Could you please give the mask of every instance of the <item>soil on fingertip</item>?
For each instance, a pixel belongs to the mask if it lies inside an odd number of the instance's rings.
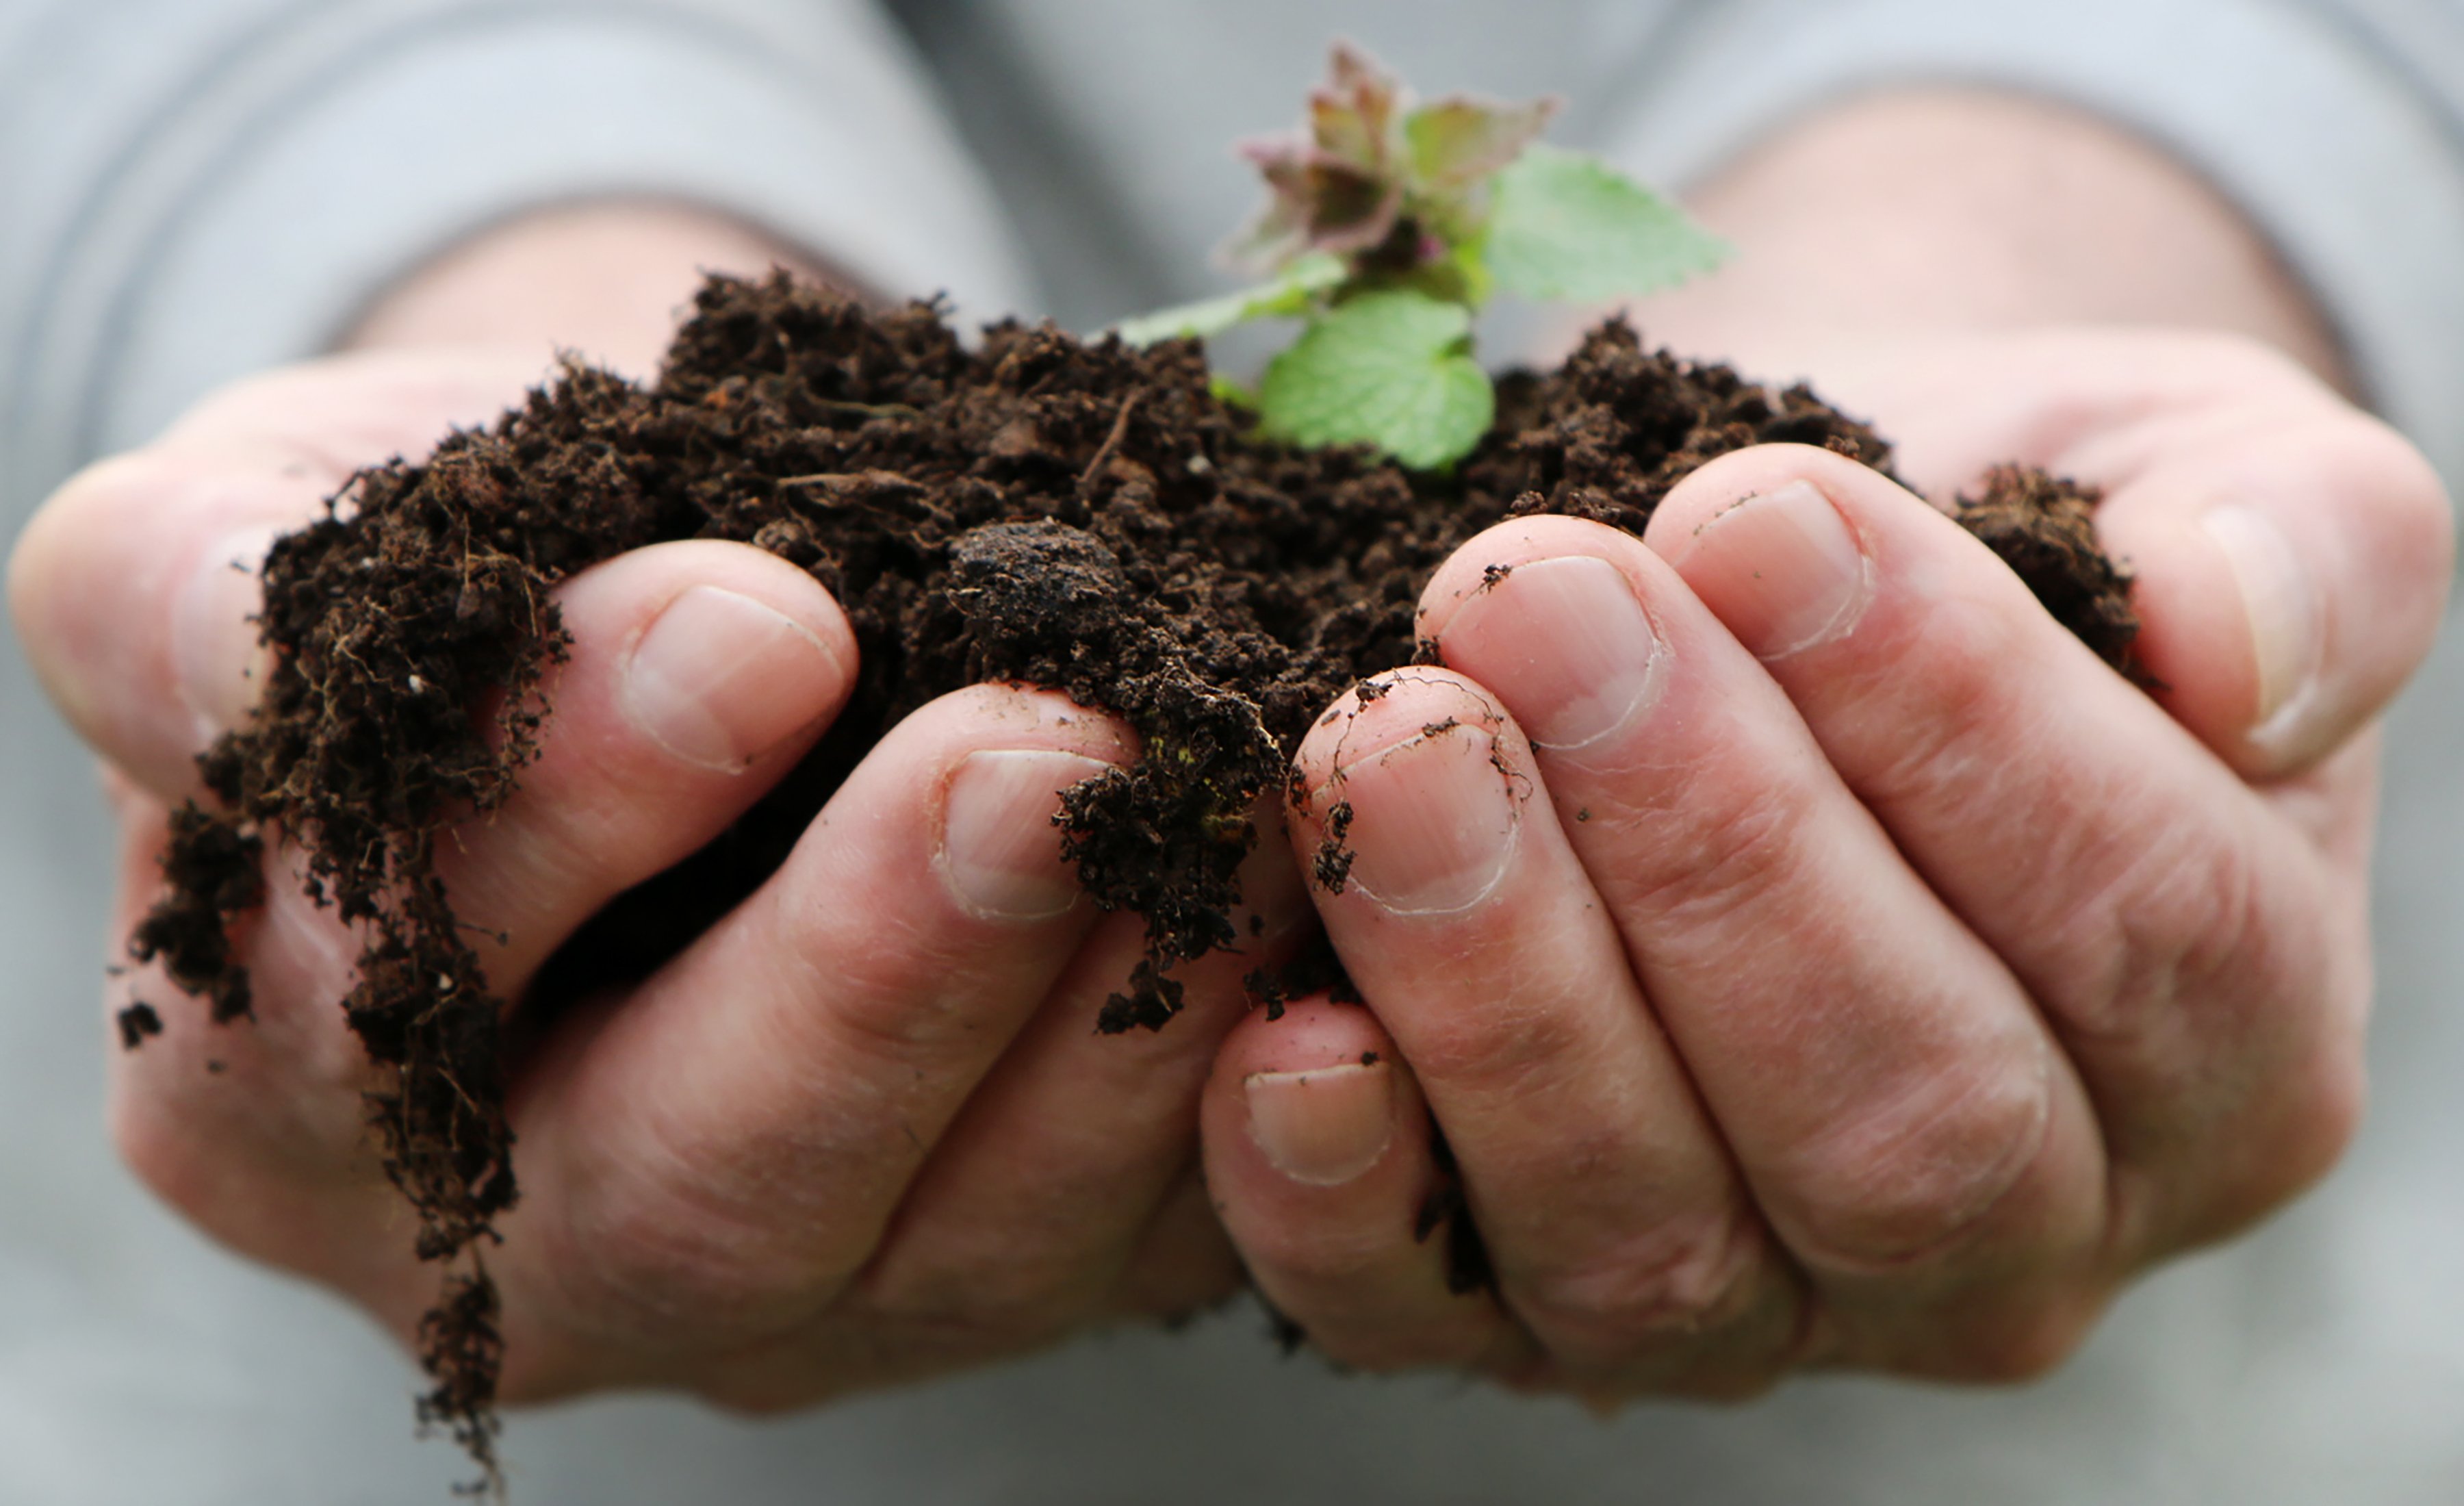
[[[969,348],[928,303],[878,313],[778,275],[765,281],[710,280],[653,387],[572,365],[489,429],[453,433],[426,459],[369,470],[268,559],[263,631],[275,662],[257,717],[203,760],[214,806],[181,813],[165,866],[171,890],[134,941],[222,1020],[246,1014],[251,996],[227,926],[261,899],[261,833],[278,831],[305,853],[311,893],[366,929],[357,987],[338,1005],[385,1074],[366,1106],[386,1170],[416,1213],[418,1252],[445,1267],[444,1295],[420,1335],[433,1387],[422,1408],[493,1469],[497,1309],[479,1253],[517,1190],[504,1103],[519,1054],[508,1042],[574,999],[653,969],[763,881],[851,768],[895,720],[938,695],[989,678],[1033,682],[1119,715],[1142,737],[1139,761],[1079,785],[1065,797],[1064,846],[1097,903],[1145,917],[1148,955],[1093,1022],[1108,1031],[1164,1026],[1178,1006],[1177,965],[1238,941],[1230,919],[1253,799],[1278,786],[1310,720],[1365,676],[1433,654],[1415,635],[1414,606],[1432,570],[1465,539],[1516,513],[1573,514],[1639,533],[1671,485],[1710,457],[1758,442],[1810,443],[1887,471],[1888,445],[1800,387],[1779,389],[1646,349],[1624,322],[1603,324],[1559,370],[1504,378],[1493,432],[1452,475],[1412,475],[1359,451],[1302,451],[1260,437],[1246,413],[1213,395],[1201,349],[1184,341],[1144,350],[1004,322]],[[500,805],[536,750],[547,716],[542,674],[565,650],[552,590],[575,571],[639,546],[685,538],[741,541],[808,570],[845,607],[862,652],[853,698],[816,749],[744,817],[703,851],[614,901],[561,948],[520,1001],[495,995],[434,871],[435,846],[452,824]],[[2125,578],[2095,548],[2087,493],[2037,472],[2001,470],[1958,514],[2099,653],[2126,668],[2132,626]],[[1477,1278],[1477,1238],[1456,1204],[1434,1205],[1421,1232],[1448,1225],[1453,1267]],[[1253,980],[1270,1001],[1338,972],[1321,949],[1313,971]]]

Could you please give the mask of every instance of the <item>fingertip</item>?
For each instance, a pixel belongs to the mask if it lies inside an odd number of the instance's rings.
[[[1415,666],[1373,675],[1337,698],[1305,735],[1293,764],[1301,786],[1313,795],[1335,793],[1352,769],[1410,740],[1433,734],[1438,728],[1467,725],[1494,733],[1511,724],[1495,697],[1465,674],[1440,666]]]
[[[559,599],[579,653],[613,658],[605,685],[625,728],[679,764],[737,774],[800,749],[842,707],[854,683],[858,653],[851,625],[829,592],[805,572],[755,547],[717,541],[684,541],[637,549],[583,572],[562,587]],[[586,695],[592,676],[568,675],[564,679]]]
[[[2132,598],[2142,625],[2136,650],[2167,711],[2243,776],[2269,779],[2300,772],[2337,749],[2382,710],[2426,654],[2440,626],[2453,567],[2453,525],[2445,492],[2419,454],[2375,422],[2349,415],[2258,443],[2227,469],[2194,475],[2157,474],[2117,490],[2098,514],[2107,549],[2136,571]]]
[[[1262,1194],[1303,1197],[1357,1182],[1385,1161],[1397,1142],[1399,1126],[1424,1112],[1418,1089],[1387,1033],[1366,1008],[1320,994],[1287,1004],[1281,1010],[1254,1009],[1228,1033],[1218,1052],[1209,1093],[1211,1128],[1221,1154],[1227,1139],[1238,1141],[1243,1170],[1225,1166],[1227,1183],[1255,1186]]]
[[[153,491],[161,479],[143,454],[97,461],[67,480],[40,505],[20,533],[10,554],[7,582],[12,626],[43,690],[84,739],[110,754],[124,756],[133,751],[113,734],[119,718],[107,698],[125,641],[97,634],[91,608],[110,605],[91,586],[93,544],[121,532],[119,517],[132,498]]]
[[[1236,1085],[1258,1073],[1290,1073],[1396,1060],[1395,1043],[1366,1006],[1338,1002],[1323,992],[1287,1003],[1280,1010],[1254,1008],[1228,1032],[1218,1052],[1215,1073],[1217,1083]]]
[[[1436,640],[1444,662],[1492,687],[1536,748],[1548,757],[1588,760],[1623,751],[1667,687],[1670,672],[1669,629],[1655,605],[1679,587],[1667,566],[1633,536],[1595,522],[1572,518],[1530,518],[1497,525],[1466,543],[1443,565],[1423,598],[1424,635]]]
[[[1441,1182],[1432,1152],[1433,1126],[1416,1080],[1367,1009],[1320,996],[1292,1003],[1277,1019],[1256,1010],[1224,1042],[1202,1109],[1203,1166],[1215,1212],[1240,1251],[1252,1282],[1336,1362],[1375,1369],[1505,1362],[1529,1357],[1529,1345],[1485,1292],[1465,1293],[1452,1282],[1447,1241],[1431,1238],[1432,1189]]]
[[[2277,659],[2276,707],[2301,716],[2317,702],[2320,635],[2315,598],[2299,573],[2281,569],[2282,535],[2238,507],[2220,520],[2166,513],[2108,515],[2099,520],[2107,549],[2131,575],[2131,602],[2140,626],[2130,649],[2151,695],[2172,719],[2244,774],[2260,773],[2271,761],[2250,738],[2270,700],[2261,634],[2271,637]],[[2273,631],[2253,621],[2253,588],[2274,590],[2279,624]],[[2238,547],[2245,556],[2238,571],[2232,554]]]
[[[1045,926],[1083,911],[1078,867],[1064,858],[1058,816],[1067,790],[1135,761],[1137,737],[1119,718],[1078,705],[1060,693],[1007,683],[979,683],[940,697],[907,719],[871,753],[849,785],[880,775],[906,791],[870,819],[896,821],[897,807],[918,797],[925,803],[911,815],[931,842],[925,856],[948,902],[973,922],[1009,929]]]
[[[609,897],[683,860],[723,831],[799,760],[843,708],[855,681],[856,643],[846,616],[820,583],[794,566],[747,544],[692,540],[631,550],[573,575],[555,595],[571,644],[544,689],[551,709],[518,788],[502,808],[458,831],[438,860],[465,921],[506,939],[482,948],[497,986],[516,993],[541,961]]]
[[[1518,851],[1525,807],[1539,788],[1529,742],[1493,697],[1465,676],[1439,668],[1412,668],[1378,676],[1347,693],[1303,741],[1292,801],[1297,855],[1325,892],[1354,892],[1391,917],[1440,919],[1471,910],[1499,891]]]
[[[38,680],[79,736],[158,793],[182,794],[197,787],[193,757],[217,735],[244,721],[262,677],[254,614],[261,597],[256,571],[275,534],[304,513],[311,496],[293,480],[223,468],[168,452],[139,451],[95,463],[63,484],[29,521],[9,560],[9,587],[14,626]]]
[[[1115,766],[1108,761],[1070,749],[1030,748],[980,748],[963,754],[950,771],[944,786],[936,864],[947,889],[960,906],[979,920],[1029,922],[1059,918],[1077,904],[1081,891],[1076,874],[1062,858],[1054,828],[1059,800],[1067,790]]]
[[[1439,641],[1442,651],[1445,632],[1468,605],[1481,601],[1510,581],[1514,571],[1532,562],[1584,556],[1604,560],[1630,576],[1646,568],[1639,558],[1647,552],[1641,543],[1625,531],[1591,520],[1556,515],[1530,515],[1491,525],[1458,547],[1432,577],[1419,603],[1417,624],[1420,637]]]
[[[1760,444],[1717,456],[1689,473],[1665,494],[1644,529],[1643,542],[1658,555],[1684,571],[1684,562],[1739,503],[1804,482],[1843,509],[1843,522],[1854,529],[1852,513],[1864,507],[1912,503],[1932,513],[1932,506],[1876,470],[1827,450],[1799,443]]]

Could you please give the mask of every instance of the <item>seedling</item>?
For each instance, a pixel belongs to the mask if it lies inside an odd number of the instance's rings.
[[[1266,432],[1306,446],[1366,443],[1414,470],[1442,470],[1471,452],[1494,419],[1494,388],[1471,353],[1472,316],[1498,291],[1539,299],[1588,302],[1640,296],[1717,266],[1727,249],[1672,205],[1599,159],[1539,141],[1559,104],[1553,98],[1515,104],[1455,95],[1422,103],[1362,51],[1340,43],[1299,133],[1243,144],[1270,188],[1267,204],[1225,250],[1234,263],[1270,274],[1266,280],[1232,293],[1126,321],[1116,332],[1134,345],[1178,337],[1207,338],[1256,319],[1301,318],[1301,336],[1268,364],[1253,394],[1219,378],[1219,390],[1253,405]]]

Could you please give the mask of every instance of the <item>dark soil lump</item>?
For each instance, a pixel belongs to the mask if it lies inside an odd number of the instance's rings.
[[[1781,391],[1644,348],[1622,321],[1601,325],[1559,371],[1504,378],[1492,432],[1451,475],[1412,475],[1361,451],[1303,451],[1257,437],[1247,414],[1212,395],[1202,351],[1186,341],[1143,350],[1003,322],[968,349],[929,303],[878,313],[778,275],[763,282],[712,279],[653,388],[574,365],[488,430],[454,433],[426,459],[368,471],[268,560],[263,635],[276,656],[259,715],[203,760],[217,808],[183,811],[165,866],[171,889],[133,943],[225,1020],[247,1014],[252,996],[224,927],[262,898],[260,832],[278,828],[306,852],[314,894],[369,929],[357,987],[339,1005],[386,1078],[367,1106],[387,1171],[418,1214],[418,1251],[452,1273],[422,1333],[429,1415],[488,1460],[499,1344],[479,1244],[517,1192],[504,1102],[520,1033],[585,991],[645,974],[752,892],[883,731],[926,700],[978,680],[1023,679],[1122,716],[1144,740],[1140,760],[1067,794],[1064,846],[1097,902],[1145,917],[1148,957],[1102,1011],[1103,1030],[1163,1027],[1179,1003],[1175,965],[1235,941],[1229,918],[1253,800],[1279,786],[1309,720],[1366,675],[1433,654],[1413,633],[1419,590],[1458,543],[1511,514],[1567,513],[1639,532],[1672,484],[1711,456],[1760,442],[1805,442],[1887,471],[1885,442],[1799,387]],[[844,605],[861,648],[860,680],[844,714],[802,764],[717,842],[615,901],[560,951],[517,1008],[494,994],[433,872],[434,846],[451,824],[501,804],[538,745],[543,672],[565,649],[552,589],[579,569],[650,543],[695,538],[746,542],[806,569]],[[2125,667],[2132,631],[2125,579],[2095,549],[2088,494],[2039,473],[2003,470],[1959,513],[2099,653]],[[122,1022],[132,1047],[159,1024],[150,1008]]]

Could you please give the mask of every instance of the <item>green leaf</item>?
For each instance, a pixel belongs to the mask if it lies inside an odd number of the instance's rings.
[[[1135,317],[1114,326],[1114,332],[1128,344],[1144,346],[1171,338],[1207,338],[1257,318],[1296,317],[1308,312],[1315,296],[1340,283],[1348,273],[1343,259],[1331,254],[1315,254],[1299,259],[1269,282],[1217,297]]]
[[[1729,253],[1726,243],[1695,225],[1682,210],[1595,157],[1536,144],[1497,176],[1485,248],[1488,268],[1502,286],[1528,297],[1549,299],[1597,300],[1648,293],[1714,268]]]
[[[1269,433],[1305,445],[1368,443],[1414,469],[1439,469],[1466,454],[1485,434],[1494,416],[1494,392],[1486,376],[1468,354],[1470,317],[1467,309],[1411,290],[1368,293],[1342,303],[1311,322],[1298,341],[1267,365],[1258,394],[1263,424]]]

